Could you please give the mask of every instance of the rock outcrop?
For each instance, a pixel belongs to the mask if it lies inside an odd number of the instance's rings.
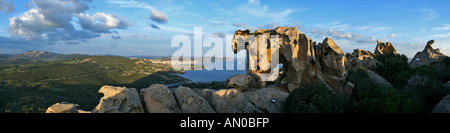
[[[239,30],[235,32],[232,42],[233,46],[233,50],[235,53],[245,49],[247,50],[247,67],[248,69],[250,60],[257,61],[257,70],[247,70],[247,74],[254,74],[260,76],[261,74],[270,72],[260,68],[267,68],[269,64],[270,60],[268,62],[259,62],[259,58],[258,54],[248,52],[254,52],[250,48],[254,47],[258,48],[260,44],[259,42],[260,38],[265,36],[270,43],[275,42],[270,39],[272,35],[278,35],[279,41],[279,63],[283,64],[283,73],[279,79],[287,78],[287,86],[290,91],[304,85],[306,85],[315,81],[322,81],[330,86],[333,91],[341,91],[343,86],[345,83],[346,70],[345,68],[347,60],[340,48],[329,38],[326,38],[320,45],[315,45],[311,39],[304,34],[298,31],[296,27],[278,27],[272,30],[268,29],[262,30],[257,30],[251,34],[249,30]],[[272,55],[268,54],[266,55],[260,54],[260,56],[265,56],[270,59]],[[269,46],[267,50],[271,51]],[[256,83],[259,84],[264,85],[264,83]]]
[[[432,111],[432,113],[450,113],[450,95],[448,95],[442,99],[434,108]]]
[[[375,56],[376,55],[380,54],[384,54],[388,53],[397,54],[397,52],[393,45],[391,45],[393,44],[389,42],[383,43],[379,41],[377,41],[377,45],[374,51]]]
[[[45,113],[90,113],[89,111],[79,110],[78,109],[79,105],[77,104],[70,103],[63,101],[65,102],[57,103],[48,108]]]
[[[200,96],[189,88],[181,86],[175,90],[175,96],[178,103],[183,114],[184,113],[215,113],[215,112],[205,99]]]
[[[374,54],[369,51],[367,51],[359,49],[354,49],[353,53],[348,53],[346,54],[347,60],[347,69],[357,69],[361,67],[369,68],[373,68],[379,66],[384,66],[384,64],[375,59],[374,58],[375,54]]]
[[[161,84],[155,84],[141,90],[140,96],[134,88],[103,86],[98,92],[104,94],[99,103],[92,112],[93,113],[216,113],[281,113],[281,107],[285,100],[289,94],[286,89],[278,87],[270,87],[257,89],[251,88],[242,92],[236,89],[223,89],[219,90],[209,89],[191,89],[187,87],[180,86],[172,93],[169,88]],[[60,102],[62,103],[57,103],[47,109],[46,113],[91,113],[88,111],[78,110],[78,105],[66,102]],[[146,110],[143,109],[145,104]]]
[[[370,82],[374,83],[376,85],[387,87],[393,88],[393,85],[390,83],[385,79],[379,75],[374,72],[370,70],[367,70],[367,72]]]
[[[243,95],[252,103],[254,103],[257,108],[262,111],[266,113],[282,113],[281,108],[286,98],[288,97],[289,93],[282,89],[283,88],[275,87],[269,87],[265,88],[259,89],[252,91],[243,92]]]
[[[110,86],[103,86],[99,91],[99,93],[105,94],[104,95],[100,100],[99,104],[96,107],[92,112],[95,113],[144,113],[144,112],[140,96],[139,95],[135,88],[118,87]]]
[[[239,74],[237,75],[235,75],[229,78],[226,82],[228,88],[232,88],[236,89],[240,91],[242,91],[248,87],[255,88],[257,88],[255,83],[256,81],[254,80],[256,80],[253,76],[245,74],[246,75]]]
[[[345,85],[346,70],[346,66],[347,60],[343,51],[336,45],[334,41],[327,37],[327,38],[324,39],[322,43],[319,43],[318,48],[317,57],[319,58],[320,64],[320,70],[324,80],[325,80],[328,85],[337,91],[341,91],[342,90],[342,86]]]
[[[160,84],[154,84],[149,87],[141,90],[141,95],[147,109],[148,113],[181,113],[181,111],[175,99],[175,98],[170,91],[169,88],[164,85]]]
[[[222,90],[215,91],[215,92],[212,97],[212,104],[214,107],[217,113],[257,113],[257,108],[251,103],[245,97],[241,92],[235,89],[220,89]]]
[[[429,40],[431,41],[428,41],[423,51],[416,53],[416,54],[411,61],[409,65],[410,68],[416,68],[422,65],[429,64],[432,62],[438,61],[442,61],[447,56],[441,53],[440,52],[439,48],[435,49],[432,48],[432,44],[434,43],[434,40]]]

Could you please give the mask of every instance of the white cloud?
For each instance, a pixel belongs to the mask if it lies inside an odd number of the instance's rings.
[[[397,36],[398,35],[393,33],[388,35],[387,34],[387,38],[393,38]]]
[[[420,12],[419,17],[424,20],[427,21],[431,21],[436,19],[440,17],[440,14],[432,9],[422,9]]]
[[[166,14],[163,13],[154,9],[151,9],[150,12],[150,19],[158,23],[163,24],[167,23],[169,19],[168,18],[166,15]]]
[[[392,27],[380,26],[373,25],[369,25],[367,26],[360,26],[353,28],[356,30],[365,32],[370,33],[374,33],[378,32],[385,31],[392,29]]]
[[[330,37],[331,36],[339,38],[352,39],[358,39],[362,37],[362,35],[360,34],[348,32],[344,32],[339,30],[335,30],[330,28],[331,29],[328,29],[327,33]]]
[[[441,27],[436,27],[432,29],[433,31],[442,30],[443,31],[450,30],[450,24],[443,24],[443,26]]]
[[[92,16],[88,14],[84,14],[82,13],[74,15],[79,18],[79,22],[82,28],[93,32],[100,33],[108,33],[112,32],[109,30],[114,29],[125,29],[129,26],[131,26],[130,24],[123,20],[121,20],[114,15],[108,14],[102,12],[98,12]],[[100,21],[95,21],[95,20],[99,20]]]
[[[237,6],[234,10],[234,15],[243,17],[244,18],[256,20],[271,21],[275,20],[278,22],[285,22],[290,20],[289,16],[293,13],[297,11],[300,11],[307,10],[307,8],[296,8],[295,10],[290,8],[285,9],[281,11],[277,10],[270,10],[268,6],[266,5],[261,5],[260,1],[254,0],[249,0],[248,3]]]
[[[210,24],[215,27],[217,27],[222,26],[226,24],[224,21],[219,21],[209,20]]]
[[[376,43],[377,39],[373,36],[369,36],[371,37],[368,37],[361,39],[356,42],[360,43]]]
[[[12,0],[8,3],[6,0],[0,0],[0,12],[3,11],[7,13],[12,12],[16,11],[15,10]]]
[[[113,32],[118,33],[115,31],[109,31],[115,29],[121,29],[131,26],[126,21],[120,20],[114,15],[102,13],[97,13],[92,16],[83,13],[90,9],[90,4],[93,0],[60,0],[56,1],[52,0],[33,0],[33,6],[29,10],[18,16],[9,18],[9,32],[11,36],[10,39],[12,40],[20,38],[31,42],[25,44],[32,44],[37,45],[37,43],[48,44],[62,43],[69,44],[76,44],[80,42],[85,42],[89,39],[100,37],[100,33],[109,33]],[[80,21],[74,21],[73,18],[75,18],[78,17]],[[116,34],[114,38],[120,38]],[[78,23],[82,29],[78,28]]]
[[[246,23],[235,23],[231,25],[235,26],[234,27],[248,29],[249,27],[250,26]]]
[[[428,38],[450,38],[450,33],[441,33],[443,34],[439,34],[429,35]]]
[[[129,0],[108,0],[105,2],[109,4],[118,5],[119,7],[128,8],[137,8],[150,9],[154,9],[154,7],[149,5],[146,3],[141,1]]]

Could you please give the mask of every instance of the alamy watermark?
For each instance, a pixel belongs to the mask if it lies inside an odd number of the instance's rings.
[[[229,56],[234,58],[234,49],[238,52],[241,50],[246,49],[248,54],[248,64],[247,68],[250,70],[261,71],[265,71],[259,74],[261,81],[273,81],[278,77],[279,71],[277,67],[279,63],[279,35],[270,35],[270,40],[268,35],[260,35],[256,37],[252,35],[245,36],[241,35],[234,36],[230,35],[225,36],[226,42],[225,54],[223,48],[223,39],[217,35],[212,35],[206,36],[203,40],[202,27],[194,27],[194,45],[191,44],[191,39],[186,35],[177,35],[172,38],[171,47],[180,48],[172,54],[171,61],[172,67],[176,70],[199,70],[203,69],[201,65],[190,65],[196,63],[213,62],[215,63],[214,67],[207,67],[207,70],[223,70],[223,57]],[[243,63],[237,66],[237,70],[245,70],[247,64]],[[226,66],[225,70],[234,70],[234,63]],[[232,43],[233,37],[242,38],[242,41]],[[203,54],[203,48],[210,48],[210,50]],[[245,58],[245,55],[239,54],[238,53],[237,58]],[[214,62],[212,58],[212,57],[214,57]]]

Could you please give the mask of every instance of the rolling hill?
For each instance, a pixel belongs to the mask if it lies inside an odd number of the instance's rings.
[[[56,102],[67,101],[77,103],[83,108],[92,109],[98,103],[98,99],[101,97],[97,92],[100,87],[104,85],[123,86],[131,87],[139,89],[144,88],[156,83],[161,84],[168,84],[188,81],[186,79],[174,74],[178,72],[173,70],[169,64],[159,62],[158,59],[149,59],[129,58],[117,56],[84,56],[65,59],[67,56],[43,52],[33,52],[34,54],[24,54],[20,56],[16,55],[12,58],[25,57],[29,57],[26,59],[13,59],[16,60],[25,60],[16,64],[0,65],[0,98],[0,112],[44,112],[46,108]],[[35,61],[43,58],[45,61]],[[57,61],[51,61],[46,59],[51,59]],[[32,61],[33,63],[27,62]]]

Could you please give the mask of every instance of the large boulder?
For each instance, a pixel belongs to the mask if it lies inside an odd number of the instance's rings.
[[[255,88],[256,88],[255,82],[255,78],[250,75],[244,74],[246,75],[241,74],[237,74],[229,78],[226,82],[228,88],[232,88],[236,89],[240,91],[242,91],[248,87]]]
[[[257,68],[256,70],[252,69],[247,70],[247,74],[253,74],[259,76],[263,74],[270,73],[271,71],[264,70],[269,66],[271,60],[267,62],[260,62],[259,58],[264,58],[279,57],[279,63],[283,64],[283,72],[279,80],[286,78],[287,88],[291,91],[301,86],[307,85],[316,81],[322,81],[327,83],[330,89],[338,91],[342,89],[342,87],[345,83],[345,68],[347,60],[340,48],[329,38],[327,38],[318,46],[308,37],[302,33],[295,27],[278,27],[274,29],[257,30],[251,34],[248,30],[243,31],[241,30],[236,31],[232,40],[233,50],[236,53],[242,50],[246,49],[247,53],[247,68]],[[271,39],[273,35],[278,35],[279,55],[261,54],[255,53],[255,48],[260,47],[259,45],[264,43],[259,42],[261,38],[268,38],[267,42],[274,43],[275,41]],[[256,67],[249,65],[251,64],[256,64]],[[271,51],[270,47],[262,46],[262,47],[266,47]],[[262,87],[264,87],[264,83],[261,83]],[[322,76],[326,74],[326,78]]]
[[[100,99],[99,103],[92,112],[95,113],[144,113],[144,112],[140,96],[139,95],[135,88],[118,87],[110,86],[103,86],[99,91],[99,93],[101,93],[105,95]]]
[[[379,66],[384,66],[384,64],[375,59],[374,58],[375,55],[369,51],[367,51],[359,49],[354,49],[353,53],[348,53],[346,54],[347,60],[347,69],[357,69],[361,67],[369,68],[373,68]]]
[[[146,106],[148,113],[181,113],[181,111],[175,99],[175,98],[170,91],[169,88],[164,85],[160,84],[154,84],[149,87],[141,90],[141,95],[144,102]]]
[[[376,73],[370,70],[367,70],[367,72],[370,82],[374,83],[376,85],[387,87],[393,88],[393,85],[390,83],[385,79]]]
[[[57,103],[48,108],[45,113],[91,113],[88,111],[78,110],[79,105],[77,104],[70,103],[63,101],[65,102]]]
[[[215,113],[215,112],[205,99],[200,96],[189,88],[187,87],[179,86],[175,91],[175,96],[178,103],[183,114],[184,113]]]
[[[242,93],[250,102],[255,104],[256,107],[264,112],[271,113],[282,113],[281,108],[286,98],[288,97],[289,93],[285,90],[281,88],[277,87],[266,87],[268,88],[263,88],[252,91],[247,91]]]
[[[441,53],[439,49],[440,48],[434,49],[432,47],[433,42],[434,44],[434,40],[429,40],[431,41],[428,41],[423,51],[416,53],[416,54],[411,61],[409,65],[410,68],[416,68],[422,65],[429,64],[432,62],[444,60],[447,56]]]
[[[260,112],[251,102],[247,100],[243,94],[239,91],[235,89],[220,89],[222,90],[215,91],[214,95],[212,97],[212,102],[215,109],[217,113],[255,113]]]
[[[343,51],[336,45],[334,41],[327,37],[327,38],[324,39],[322,43],[319,43],[318,48],[318,52],[317,56],[319,57],[321,72],[323,76],[323,78],[329,86],[335,90],[336,91],[341,91],[342,87],[345,83],[346,69],[346,64],[347,60],[345,55]]]
[[[389,42],[383,43],[379,41],[377,41],[377,45],[374,51],[375,56],[376,55],[380,54],[384,54],[388,53],[397,54],[396,50],[392,44],[392,43]]]
[[[450,113],[450,95],[448,95],[442,99],[434,108],[432,111],[432,113]]]

